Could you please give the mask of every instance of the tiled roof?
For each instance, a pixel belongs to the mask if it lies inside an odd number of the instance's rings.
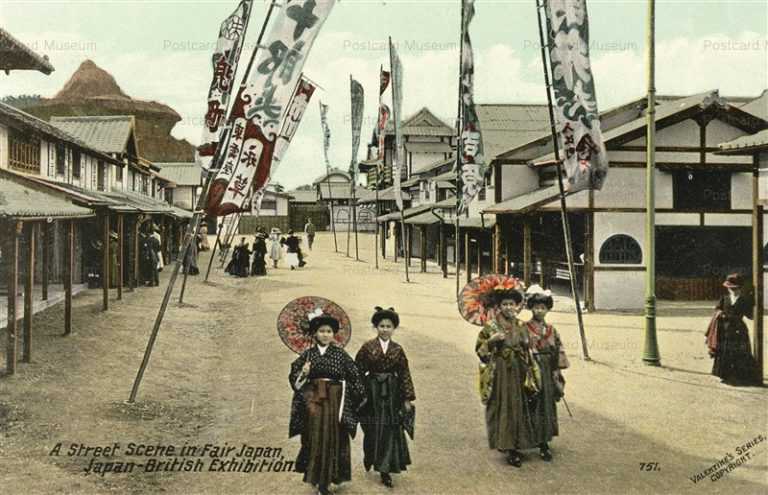
[[[719,145],[721,150],[718,154],[751,154],[757,151],[763,151],[768,150],[768,129],[766,129],[757,133],[740,137],[728,142]]]
[[[294,199],[290,200],[295,203],[316,203],[318,200],[318,196],[316,191],[314,188],[310,190],[296,190],[286,192]]]
[[[23,177],[3,169],[0,173],[0,217],[11,218],[37,218],[41,217],[64,218],[82,217],[93,215],[93,210],[78,206],[63,198],[47,192],[41,187]]]
[[[449,153],[453,150],[449,143],[445,142],[406,142],[404,145],[406,151],[414,153]]]
[[[768,121],[768,89],[765,89],[760,96],[749,102],[739,107],[739,109]]]
[[[351,181],[351,177],[347,172],[336,168],[332,168],[329,172],[322,175],[313,180],[313,185],[326,180],[330,176],[335,175],[339,175],[344,177],[347,181]]]
[[[413,171],[412,174],[415,175],[426,173],[439,168],[450,164],[454,164],[456,161],[456,157],[450,157],[448,158],[439,160],[429,164],[423,166]]]
[[[376,201],[376,190],[358,189],[358,203],[371,203]],[[393,187],[389,187],[379,191],[378,197],[379,201],[395,201]],[[403,200],[410,200],[412,196],[407,192],[403,191],[402,196]]]
[[[197,186],[201,185],[201,170],[200,166],[193,162],[189,163],[175,163],[155,163],[161,168],[160,175],[165,178],[173,182],[178,186]]]
[[[50,122],[54,125],[83,141],[92,147],[106,153],[125,153],[127,144],[135,125],[133,116],[98,116],[64,117],[52,116]]]
[[[424,212],[435,206],[431,204],[426,204],[428,205],[423,205],[407,208],[402,212],[402,216],[406,219]],[[401,219],[401,211],[393,211],[393,212],[377,217],[377,221],[382,222],[382,221],[399,220]]]
[[[47,56],[40,56],[9,33],[0,26],[0,70],[6,71],[15,70],[36,70],[48,75],[55,70],[48,60]]]
[[[451,136],[455,135],[455,130],[450,126],[437,117],[429,110],[425,106],[414,114],[406,119],[402,123],[402,134],[407,135],[434,136]],[[386,126],[386,134],[394,134],[394,126],[391,119]]]
[[[90,153],[99,158],[112,163],[120,164],[120,162],[100,150],[92,147],[88,144],[76,137],[45,121],[31,115],[7,104],[0,102],[0,122],[4,123],[19,130],[35,132],[42,134],[49,139],[65,142]]]
[[[499,154],[537,138],[549,131],[550,127],[548,108],[547,104],[478,104],[476,109],[480,122],[485,158],[487,163],[496,158]]]
[[[484,213],[523,213],[534,209],[555,199],[559,196],[559,186],[550,186],[550,187],[539,189],[513,197],[484,209]]]

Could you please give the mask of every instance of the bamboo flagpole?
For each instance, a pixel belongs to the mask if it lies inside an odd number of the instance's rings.
[[[187,227],[181,249],[182,255],[176,261],[150,335],[144,355],[135,379],[128,400],[129,404],[135,402],[142,379],[149,362],[150,357],[176,281],[183,262],[191,243],[199,230],[200,222],[208,197],[209,191],[215,177],[215,173],[209,173],[207,177],[195,209],[192,220]],[[257,50],[276,4],[274,0],[270,4],[258,38],[257,45],[253,52],[243,80],[244,85],[253,64]],[[218,146],[212,164],[214,169],[220,166],[220,161],[223,156],[222,146]]]
[[[464,9],[464,0],[460,0],[460,51],[458,76],[458,89],[456,127],[456,155],[455,168],[456,176],[455,199],[455,231],[454,254],[456,277],[456,291],[457,297],[461,289],[460,280],[460,230],[459,211],[462,194],[461,165],[461,131],[463,127],[462,116],[462,101],[463,97],[462,70],[464,51],[465,7]],[[470,253],[465,252],[465,258]]]
[[[393,117],[393,125],[395,136],[395,148],[393,158],[393,192],[395,196],[396,204],[400,211],[401,227],[401,238],[403,241],[403,254],[405,269],[406,282],[410,282],[409,275],[409,258],[408,253],[410,240],[406,228],[402,196],[402,192],[400,184],[401,180],[401,168],[404,164],[402,158],[401,150],[402,146],[402,138],[398,121],[401,115],[402,95],[402,65],[393,45],[391,37],[389,37],[389,44],[390,66],[392,82],[392,87],[393,107],[392,111]]]
[[[364,87],[350,75],[351,116],[352,144],[352,154],[350,164],[351,187],[352,199],[352,226],[354,230],[355,240],[355,257],[356,261],[360,261],[359,256],[359,248],[357,218],[357,200],[356,196],[357,180],[357,158],[360,141],[362,124],[364,107]],[[349,256],[349,228],[348,233],[347,256]]]
[[[555,35],[554,30],[569,22],[569,15],[559,19],[558,25],[551,24],[547,0],[536,0],[536,4],[544,79],[555,160],[557,168],[557,182],[560,195],[560,211],[568,270],[571,286],[571,295],[575,304],[581,342],[582,355],[585,361],[590,360],[586,337],[577,280],[573,261],[573,250],[566,198],[566,192],[574,192],[583,189],[601,189],[607,170],[607,160],[600,130],[600,124],[594,92],[594,85],[589,64],[587,47],[586,65],[583,69],[585,76],[577,75],[571,78],[559,76],[563,81],[552,80],[550,85],[550,74],[553,62],[552,57],[547,57],[549,50],[555,51],[561,48],[554,43]],[[582,106],[584,115],[570,115],[558,107],[559,117],[565,121],[560,126],[556,118],[552,95],[556,91],[560,91],[564,99],[568,99],[567,91],[573,93],[573,89],[568,87],[569,81],[583,84],[583,97],[586,101],[586,105]],[[575,30],[581,37],[579,41],[588,45],[586,25],[588,21],[584,0],[575,0],[582,5],[583,16],[579,19],[574,19],[579,25],[580,30]],[[569,190],[566,191],[563,181],[563,160],[560,156],[560,138],[562,134],[566,148],[566,155]],[[544,34],[545,25],[552,45],[545,43]],[[563,70],[572,70],[569,66]]]
[[[336,231],[334,205],[330,178],[331,168],[328,155],[330,143],[330,129],[327,120],[328,105],[324,105],[321,100],[318,100],[319,104],[321,121],[321,127],[323,134],[323,139],[324,155],[326,167],[326,178],[325,178],[328,188],[328,199],[330,206],[330,220],[334,241],[334,248],[335,252],[338,252],[338,244]],[[321,180],[320,190],[322,193],[322,182]]]

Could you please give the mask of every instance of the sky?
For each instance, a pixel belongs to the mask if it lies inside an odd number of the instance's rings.
[[[183,117],[173,130],[173,136],[199,143],[207,92],[211,77],[210,59],[221,22],[237,6],[238,0],[58,0],[0,0],[0,25],[38,53],[47,55],[56,70],[51,76],[26,71],[0,74],[0,95],[38,94],[50,98],[60,89],[83,60],[90,59],[114,76],[124,92],[133,98],[159,101],[172,107]],[[353,75],[366,88],[365,113],[359,159],[365,159],[365,146],[375,122],[379,67],[388,65],[387,38],[395,40],[404,66],[404,118],[426,106],[451,126],[455,120],[458,79],[460,0],[340,0],[323,27],[305,65],[303,72],[323,89],[316,93],[274,179],[289,189],[310,182],[325,171],[317,98],[330,106],[331,165],[347,170],[351,159],[349,76]],[[716,89],[724,96],[757,96],[768,87],[768,3],[763,0],[660,0],[656,2],[656,84],[658,93],[684,95]],[[534,0],[476,0],[476,15],[469,29],[475,52],[475,102],[480,103],[546,103]],[[647,0],[588,0],[590,51],[599,108],[604,110],[643,96],[646,90],[645,64]],[[247,38],[252,49],[269,4],[265,0],[256,0]]]

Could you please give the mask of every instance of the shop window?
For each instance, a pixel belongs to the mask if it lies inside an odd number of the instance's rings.
[[[56,174],[62,176],[66,175],[66,147],[62,144],[56,144]]]
[[[27,173],[40,174],[40,165],[41,151],[39,139],[32,136],[25,135],[13,129],[9,129],[9,168],[15,170]]]
[[[637,241],[628,235],[618,234],[612,236],[605,241],[601,247],[599,254],[599,260],[601,264],[642,264],[642,251]]]
[[[97,169],[97,189],[100,191],[106,191],[106,170],[104,162],[98,160]]]
[[[81,175],[81,166],[82,168],[81,161],[82,161],[81,157],[81,153],[78,151],[73,151],[72,174],[73,178],[80,179]]]

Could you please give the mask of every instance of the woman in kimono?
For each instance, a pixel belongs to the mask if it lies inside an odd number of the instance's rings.
[[[303,481],[317,486],[320,494],[325,495],[329,493],[328,488],[331,483],[337,484],[351,480],[350,438],[355,436],[358,421],[356,411],[365,392],[353,359],[340,347],[333,343],[334,335],[339,329],[339,321],[328,315],[318,315],[309,320],[309,332],[314,335],[315,345],[306,350],[291,365],[289,381],[294,393],[291,409],[289,437],[301,434],[301,447],[295,464],[297,472],[304,473]]]
[[[710,354],[714,359],[712,374],[721,378],[723,382],[730,384],[750,384],[758,382],[757,367],[751,352],[748,329],[742,318],[753,319],[753,303],[751,298],[742,294],[743,278],[741,274],[735,273],[727,276],[723,286],[728,290],[728,294],[722,297],[717,304],[715,313],[706,335]]]
[[[251,270],[251,274],[255,276],[262,276],[267,274],[265,257],[267,253],[267,249],[265,241],[265,235],[259,231],[256,235],[253,245],[253,258]]]
[[[385,309],[376,306],[371,321],[378,334],[376,338],[368,341],[361,347],[356,356],[355,361],[365,384],[367,394],[365,404],[360,413],[363,432],[364,464],[367,472],[372,467],[379,473],[383,484],[388,487],[392,487],[391,474],[405,471],[411,462],[402,419],[412,412],[415,393],[406,355],[402,347],[390,339],[399,324],[399,316],[393,308]]]
[[[276,228],[272,228],[269,235],[270,242],[269,255],[273,262],[273,267],[277,269],[279,260],[282,258],[283,254],[281,242],[281,231]]]
[[[476,343],[476,353],[485,367],[484,369],[490,379],[484,382],[481,394],[486,405],[485,416],[489,447],[506,453],[509,464],[519,468],[522,464],[522,457],[518,450],[535,447],[526,390],[524,386],[530,367],[528,333],[525,324],[516,317],[522,307],[523,293],[514,289],[493,289],[492,301],[499,309],[495,318],[489,321],[479,333]]]
[[[534,442],[539,446],[540,457],[545,461],[550,462],[553,458],[548,444],[553,437],[558,435],[558,425],[556,404],[563,396],[565,382],[559,370],[567,368],[569,364],[557,331],[553,326],[545,321],[546,314],[553,308],[553,300],[550,291],[544,291],[541,287],[534,285],[528,289],[527,306],[534,316],[527,324],[529,343],[533,356],[540,370],[538,387],[540,392],[534,396],[530,403]]]

